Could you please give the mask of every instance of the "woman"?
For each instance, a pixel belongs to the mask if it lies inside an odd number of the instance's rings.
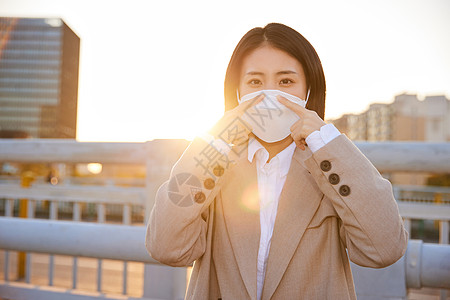
[[[386,267],[399,259],[406,250],[407,238],[390,185],[356,147],[332,125],[324,123],[325,81],[320,61],[314,49],[306,39],[293,29],[281,24],[268,24],[265,28],[253,28],[241,39],[230,60],[225,79],[225,114],[206,135],[195,138],[172,169],[169,180],[159,188],[148,225],[146,246],[153,258],[167,265],[180,266],[194,264],[186,299],[356,299],[349,259],[362,266],[377,268]]]

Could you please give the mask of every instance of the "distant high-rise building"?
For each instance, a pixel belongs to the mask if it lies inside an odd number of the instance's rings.
[[[427,96],[423,101],[419,100],[415,94],[408,94],[405,93],[395,96],[394,102],[386,104],[377,103],[371,104],[368,110],[360,114],[345,114],[341,118],[331,121],[340,131],[344,133],[352,140],[383,141],[415,141],[446,142],[450,142],[450,100],[443,95],[439,96]],[[429,175],[421,173],[420,174],[404,173],[391,174],[390,179],[393,183],[400,184],[423,184]]]
[[[330,120],[340,131],[344,133],[350,138],[354,140],[381,141],[426,141],[443,142],[450,141],[450,100],[443,95],[439,96],[427,96],[423,101],[419,100],[415,94],[404,94],[396,95],[393,103],[375,103],[370,105],[369,109],[360,114],[345,114],[340,119]]]
[[[60,18],[43,19],[31,18],[12,18],[0,17],[0,132],[16,132],[35,138],[76,138],[78,79],[80,39]],[[11,134],[2,134],[6,137]]]
[[[352,114],[346,115],[348,119],[347,122],[347,131],[343,130],[340,130],[343,132],[347,134],[349,138],[356,141],[361,140],[367,140],[367,123],[366,121],[367,117],[367,113],[365,112],[366,113],[356,114]]]

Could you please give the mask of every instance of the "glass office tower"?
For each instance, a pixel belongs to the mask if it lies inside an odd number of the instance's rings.
[[[0,133],[3,137],[26,136],[34,138],[76,138],[77,103],[79,59],[80,38],[60,19],[12,18],[0,17]]]

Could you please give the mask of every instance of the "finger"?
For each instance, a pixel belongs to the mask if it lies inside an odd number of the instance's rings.
[[[306,150],[305,145],[303,145],[300,141],[296,140],[294,140],[295,143],[297,147],[301,149],[301,150],[305,150],[305,148]]]
[[[304,119],[302,117],[301,119],[297,121],[290,127],[290,131],[293,132],[297,130],[298,128],[302,128],[303,127],[303,123]]]
[[[301,141],[303,138],[300,132],[292,132],[291,135],[293,138],[293,139],[297,141]]]
[[[298,116],[303,117],[304,115],[307,111],[307,109],[283,97],[284,96],[277,95],[277,98],[280,103],[284,105],[298,115]]]
[[[307,144],[305,140],[306,139],[302,139],[300,142],[301,146],[301,149],[304,150],[306,149]]]
[[[242,113],[246,110],[252,106],[256,105],[257,104],[263,100],[265,96],[264,94],[261,94],[255,97],[250,100],[243,102],[239,105],[238,106],[238,110],[241,114]]]

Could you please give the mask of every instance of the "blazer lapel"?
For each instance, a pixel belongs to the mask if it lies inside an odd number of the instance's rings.
[[[318,208],[323,196],[313,178],[308,172],[304,165],[304,160],[312,154],[308,147],[304,152],[297,147],[294,152],[290,168],[287,175],[286,181],[280,196],[268,260],[265,280],[262,295],[262,299],[270,299],[275,291],[307,227]]]
[[[233,250],[240,272],[248,293],[251,299],[256,299],[257,258],[259,245],[260,233],[259,198],[256,168],[256,160],[250,163],[247,157],[248,152],[244,151],[239,159],[238,167],[230,169],[228,174],[227,183],[222,189],[222,206],[226,225]]]

